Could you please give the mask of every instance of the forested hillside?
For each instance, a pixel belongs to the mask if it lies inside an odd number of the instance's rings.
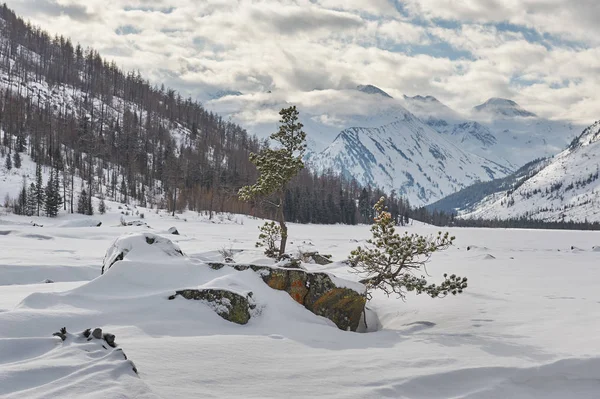
[[[247,133],[243,128],[205,110],[200,103],[163,86],[152,85],[138,73],[124,71],[91,48],[84,48],[67,38],[50,35],[18,17],[5,4],[0,9],[0,119],[1,135],[0,156],[13,160],[25,152],[35,162],[44,166],[46,175],[58,176],[58,181],[65,211],[73,213],[84,184],[88,194],[127,203],[131,201],[144,205],[179,210],[185,209],[243,213],[269,217],[275,210],[256,204],[247,204],[238,200],[236,194],[239,188],[254,181],[257,172],[247,157],[268,144]],[[290,221],[322,223],[355,223],[368,220],[372,204],[380,197],[381,191],[363,189],[355,182],[342,179],[329,172],[317,174],[305,169],[290,184],[286,193],[286,216]],[[398,214],[405,214],[409,204],[400,198],[394,198],[391,204]],[[20,166],[11,161],[0,166],[4,171]],[[16,201],[17,193],[13,191],[11,201]]]

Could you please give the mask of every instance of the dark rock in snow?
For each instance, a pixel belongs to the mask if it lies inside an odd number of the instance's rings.
[[[91,335],[95,338],[98,339],[102,339],[102,329],[100,328],[96,328],[92,331]]]
[[[307,263],[312,263],[320,265],[326,265],[332,263],[331,259],[331,255],[327,255],[319,254],[321,253],[314,251],[316,252],[306,252],[302,254],[302,255],[304,259]]]
[[[251,298],[253,293],[249,293],[247,297],[234,292],[221,289],[186,289],[177,291],[167,299],[172,300],[179,296],[189,300],[199,300],[207,302],[217,314],[226,320],[239,324],[246,324],[250,318],[250,310],[256,308]]]
[[[116,335],[107,333],[103,335],[103,339],[107,342],[108,345],[114,348],[116,346],[115,341],[115,336]]]
[[[53,333],[53,336],[57,336],[61,338],[63,342],[64,341],[65,341],[67,336],[67,332],[66,327],[64,327],[60,329],[59,332],[57,332]]]
[[[176,235],[180,235],[180,234],[177,229],[176,227],[171,227],[168,229],[168,233],[171,234]]]

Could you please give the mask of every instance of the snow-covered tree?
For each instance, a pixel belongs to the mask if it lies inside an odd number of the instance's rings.
[[[98,212],[102,215],[106,213],[106,205],[104,200],[104,196],[102,193],[100,196],[100,201],[98,207]]]
[[[284,210],[285,191],[288,183],[304,166],[303,157],[306,147],[306,133],[302,130],[303,126],[298,120],[299,113],[294,105],[290,107],[282,109],[279,113],[281,117],[279,130],[270,136],[271,140],[278,143],[276,148],[266,148],[260,154],[250,153],[250,160],[257,168],[259,175],[256,184],[242,187],[239,191],[239,196],[242,200],[250,201],[257,198],[265,199],[274,195],[276,202],[267,201],[278,209],[276,218],[281,231],[281,238],[279,248],[279,257],[285,253],[288,231],[285,221]]]
[[[259,226],[260,233],[258,238],[258,242],[256,243],[256,247],[265,247],[264,253],[267,257],[272,258],[278,257],[279,253],[279,248],[277,248],[277,243],[281,238],[281,230],[280,226],[273,221],[269,222],[265,222],[263,226]]]
[[[362,281],[366,286],[369,293],[375,289],[381,290],[388,295],[395,294],[404,299],[406,291],[414,291],[418,294],[425,293],[434,298],[462,293],[467,286],[467,278],[444,274],[445,280],[439,285],[428,283],[424,275],[416,276],[415,273],[424,269],[432,254],[437,251],[444,250],[451,246],[455,238],[440,232],[435,237],[426,237],[415,234],[408,234],[400,235],[395,230],[395,222],[390,214],[384,207],[385,200],[383,196],[374,207],[376,214],[371,230],[372,238],[368,240],[366,247],[359,247],[350,254],[349,263],[355,268],[356,272],[364,277]]]

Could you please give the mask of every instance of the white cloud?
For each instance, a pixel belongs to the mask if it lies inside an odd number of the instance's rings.
[[[164,83],[194,97],[205,98],[206,94],[223,89],[240,91],[246,95],[232,99],[226,109],[240,106],[240,121],[249,125],[273,120],[276,116],[264,104],[269,101],[281,104],[292,102],[316,110],[323,109],[324,120],[339,124],[338,113],[328,112],[333,107],[362,111],[367,108],[355,98],[339,92],[363,84],[375,84],[394,96],[428,94],[463,112],[492,96],[513,98],[524,107],[545,117],[571,119],[587,123],[597,119],[600,63],[600,25],[595,24],[600,16],[600,7],[595,1],[537,0],[409,0],[402,2],[410,17],[400,14],[392,1],[382,0],[149,0],[20,0],[10,5],[21,15],[51,32],[68,36],[86,46],[92,46],[127,69],[138,69],[155,83]],[[528,37],[521,28],[509,31],[493,24],[507,22],[532,29],[548,40],[541,44]],[[437,18],[453,20],[459,28],[449,28],[450,24],[437,24]],[[583,44],[575,48],[563,40],[579,40]],[[268,100],[262,97],[267,90],[274,91]]]

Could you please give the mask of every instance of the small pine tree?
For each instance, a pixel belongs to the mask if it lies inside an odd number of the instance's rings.
[[[106,213],[106,205],[104,199],[104,195],[101,195],[100,197],[100,201],[98,207],[98,212],[102,215]]]
[[[15,151],[14,156],[14,166],[16,169],[20,169],[22,164],[22,160],[19,152],[17,151]]]
[[[5,167],[7,171],[10,171],[12,168],[13,167],[12,162],[12,158],[10,153],[9,152],[6,156],[5,161]]]
[[[14,210],[15,214],[22,215],[27,215],[27,201],[28,201],[26,185],[25,181],[24,180],[23,185],[18,197],[17,202],[15,205]]]
[[[88,200],[88,196],[86,191],[83,187],[78,201],[77,208],[77,213],[82,214],[87,214]]]
[[[48,217],[54,217],[58,216],[59,209],[62,204],[62,198],[60,195],[57,176],[56,178],[52,172],[47,183],[45,190],[45,200],[44,209]]]
[[[42,171],[41,164],[38,162],[36,166],[36,180],[35,187],[36,193],[35,191],[36,208],[37,216],[40,216],[40,210],[44,203],[44,189],[42,175]]]
[[[24,214],[28,216],[33,216],[36,212],[37,207],[36,194],[37,192],[35,184],[32,182],[30,185],[26,195],[26,206]]]
[[[369,245],[365,248],[359,247],[350,254],[349,261],[358,273],[366,277],[361,281],[366,285],[369,293],[374,289],[379,289],[388,295],[395,294],[404,299],[405,291],[414,291],[418,294],[425,293],[434,298],[461,293],[467,286],[467,278],[444,274],[445,280],[439,285],[428,283],[424,275],[418,277],[413,274],[416,270],[421,270],[434,252],[446,249],[452,245],[454,238],[447,233],[443,235],[440,231],[436,237],[426,237],[406,233],[402,236],[395,232],[395,223],[390,213],[385,210],[384,203],[384,196],[375,205],[376,216],[371,230],[373,238],[366,241]]]
[[[258,239],[260,240],[254,245],[258,248],[261,247],[265,247],[264,253],[267,257],[272,258],[277,258],[279,254],[279,249],[277,244],[281,237],[281,228],[273,221],[269,222],[265,222],[263,226],[259,226],[260,233]]]

